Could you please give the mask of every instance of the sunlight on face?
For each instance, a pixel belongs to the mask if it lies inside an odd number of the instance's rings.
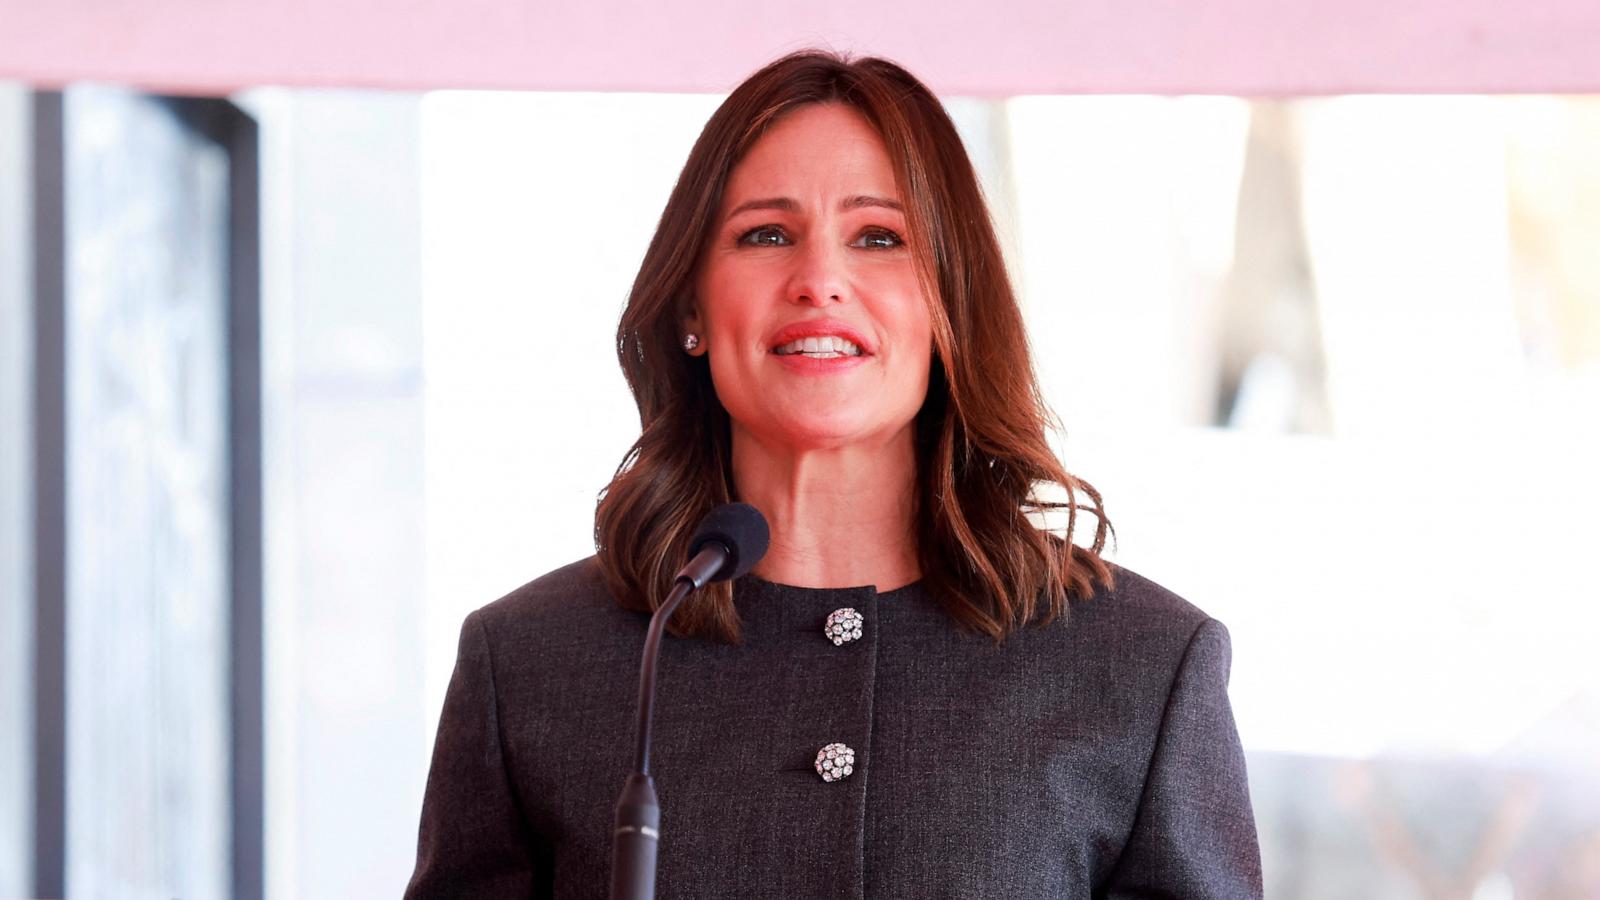
[[[772,125],[734,169],[696,277],[696,302],[684,328],[703,336],[716,391],[736,427],[762,441],[804,450],[886,442],[908,429],[927,393],[932,334],[927,302],[916,276],[894,171],[882,140],[863,116],[842,103],[805,106]]]

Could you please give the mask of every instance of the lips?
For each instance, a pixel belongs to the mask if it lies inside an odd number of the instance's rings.
[[[858,346],[842,337],[836,336],[799,338],[772,351],[780,355],[793,355],[801,352],[807,355],[820,354],[830,354],[843,356],[856,357],[862,354]]]
[[[834,319],[816,319],[793,323],[780,330],[766,342],[770,352],[776,353],[781,348],[796,341],[812,338],[834,337],[843,339],[859,348],[861,357],[873,355],[876,349],[859,331],[842,321]]]

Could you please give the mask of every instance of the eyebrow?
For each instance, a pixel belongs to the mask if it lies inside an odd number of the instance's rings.
[[[800,206],[793,198],[781,197],[751,200],[739,205],[729,212],[728,218],[732,218],[745,211],[759,209],[770,209],[796,213]],[[855,195],[843,199],[839,205],[841,211],[872,207],[885,208],[903,213],[903,205],[896,200],[868,195]]]

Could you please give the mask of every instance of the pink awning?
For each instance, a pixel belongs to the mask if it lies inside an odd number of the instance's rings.
[[[564,90],[723,92],[760,64],[788,50],[815,44],[891,57],[904,64],[942,93],[957,95],[1133,92],[1274,95],[1364,92],[1600,92],[1600,1],[1570,0],[1518,3],[1471,0],[1113,0],[973,2],[765,2],[761,0],[518,2],[495,0],[0,0],[0,75],[50,86],[82,79],[116,81],[176,93],[214,93],[257,84],[415,89],[450,87]]]

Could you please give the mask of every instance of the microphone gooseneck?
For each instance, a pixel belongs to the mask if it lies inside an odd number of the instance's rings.
[[[659,834],[659,807],[648,767],[657,659],[662,635],[669,618],[689,593],[711,582],[737,578],[747,573],[766,553],[770,537],[769,525],[759,511],[745,503],[732,503],[717,507],[703,519],[690,544],[688,564],[679,571],[669,595],[651,617],[641,658],[634,771],[628,776],[616,808],[611,900],[646,900],[653,899]]]

